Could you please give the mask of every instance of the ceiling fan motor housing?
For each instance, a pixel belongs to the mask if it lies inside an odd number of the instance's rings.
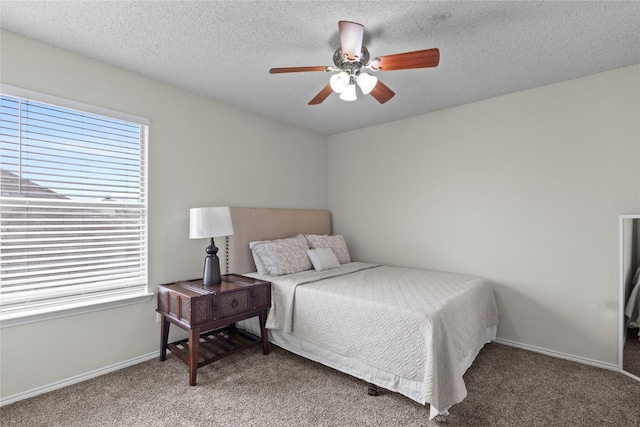
[[[360,70],[369,62],[370,55],[366,47],[362,46],[361,54],[354,60],[349,60],[347,55],[342,53],[341,48],[337,48],[333,56],[333,61],[337,68],[350,74],[351,75],[355,75],[359,74]]]

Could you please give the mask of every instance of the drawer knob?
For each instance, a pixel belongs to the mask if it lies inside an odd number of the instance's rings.
[[[234,298],[232,302],[231,303],[231,307],[233,308],[237,308],[239,304],[238,300]]]

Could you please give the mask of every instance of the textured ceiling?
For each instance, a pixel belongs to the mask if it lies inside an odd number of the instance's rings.
[[[1,28],[89,57],[315,132],[328,135],[395,120],[620,67],[640,63],[640,2],[599,1],[536,2],[366,1],[78,1],[18,2],[3,0],[0,4]],[[320,72],[270,75],[267,70],[272,67],[332,65],[332,54],[339,45],[338,20],[351,20],[365,25],[365,44],[373,57],[436,47],[440,49],[441,59],[438,68],[380,72],[376,75],[397,94],[383,106],[370,96],[361,96],[354,102],[341,101],[334,93],[320,105],[308,107],[307,102],[328,83],[330,74]]]

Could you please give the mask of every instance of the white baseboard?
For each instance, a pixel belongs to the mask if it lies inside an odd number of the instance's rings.
[[[634,379],[638,381],[640,381],[640,377],[623,370],[620,370],[621,373]]]
[[[621,372],[616,364],[612,364],[593,360],[550,350],[534,346],[524,344],[499,338],[495,338],[494,342],[501,344],[539,353],[549,356],[563,359],[600,368]]]
[[[58,389],[97,377],[121,369],[155,358],[159,357],[160,350],[154,352],[98,369],[82,374],[59,381],[40,387],[0,399],[0,407],[25,399],[37,396],[37,395]]]

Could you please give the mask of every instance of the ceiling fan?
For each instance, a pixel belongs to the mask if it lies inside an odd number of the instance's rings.
[[[360,87],[363,94],[370,94],[379,102],[383,104],[391,99],[395,94],[392,90],[374,76],[365,72],[365,70],[373,72],[435,67],[439,64],[439,50],[435,48],[370,58],[369,52],[363,44],[364,26],[358,23],[347,21],[339,21],[339,33],[341,46],[334,51],[333,60],[335,67],[327,66],[316,66],[273,68],[268,71],[272,74],[298,72],[310,72],[314,71],[329,72],[334,72],[330,79],[330,83],[321,90],[308,104],[315,105],[322,103],[332,92],[340,93],[340,99],[347,101],[357,100],[356,85]]]

